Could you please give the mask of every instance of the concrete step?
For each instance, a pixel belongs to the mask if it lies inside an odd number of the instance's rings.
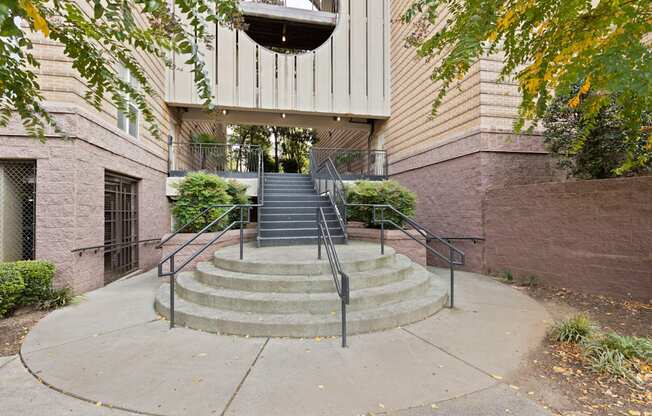
[[[265,199],[284,199],[300,197],[297,199],[324,198],[324,197],[318,195],[314,190],[310,189],[293,190],[283,189],[265,189]]]
[[[308,181],[306,182],[302,182],[294,184],[290,183],[286,183],[272,182],[274,183],[266,182],[265,185],[265,190],[287,189],[290,190],[302,190],[307,189],[313,191],[315,190],[312,181]]]
[[[195,304],[175,296],[175,321],[179,325],[209,332],[247,336],[273,337],[296,337],[339,336],[341,332],[341,320],[339,307],[333,313],[323,314],[262,314],[223,310]],[[378,331],[417,322],[439,311],[447,302],[447,294],[442,287],[432,286],[420,297],[381,307],[356,311],[347,311],[347,322],[348,334],[354,334]],[[162,284],[156,297],[155,308],[159,314],[169,319],[169,284]]]
[[[284,173],[270,172],[265,174],[267,177],[274,178],[297,178],[295,177],[304,178],[310,178],[310,176],[306,174],[300,173]]]
[[[256,250],[255,243],[247,243],[244,248],[244,261],[239,260],[239,245],[224,248],[214,253],[213,264],[218,268],[231,271],[254,274],[276,274],[306,276],[311,276],[331,273],[330,264],[324,252],[322,260],[317,260],[317,247],[301,249],[301,258],[296,258],[297,252],[280,247],[267,250],[263,252]],[[395,251],[390,247],[385,247],[385,253],[381,254],[378,245],[369,243],[361,244],[356,242],[343,246],[338,252],[340,262],[345,272],[355,272],[379,269],[396,263]]]
[[[258,243],[260,247],[285,246],[312,245],[317,245],[317,237],[301,236],[303,237],[293,237],[258,237]],[[332,240],[334,244],[346,244],[346,239],[344,235],[331,235]]]
[[[293,206],[291,207],[271,207],[266,204],[261,210],[262,214],[312,214],[314,217],[316,214],[316,207]],[[335,212],[332,207],[325,207],[324,212],[329,214]]]
[[[195,276],[198,281],[213,287],[254,292],[303,293],[317,293],[332,292],[334,288],[333,283],[333,278],[331,273],[310,276],[278,274],[251,274],[231,271],[218,268],[209,262],[202,262],[198,264]],[[397,255],[395,263],[378,269],[349,273],[351,290],[363,289],[392,283],[403,280],[407,274],[412,272],[412,261],[405,256]]]
[[[286,200],[277,200],[279,199],[271,200],[265,199],[264,204],[264,209],[273,208],[310,208],[314,209],[318,207],[322,207],[326,208],[331,207],[330,201],[322,199],[312,200],[295,200],[293,195]]]
[[[316,227],[316,220],[302,220],[272,221],[266,219],[262,221],[262,226],[266,229],[282,229],[305,228]],[[327,220],[328,228],[338,228],[339,230],[340,225],[338,220],[333,216],[333,219]]]
[[[303,221],[316,222],[316,211],[311,213],[289,213],[281,211],[273,211],[269,213],[265,213],[264,210],[261,214],[261,220],[263,224],[269,221],[275,222],[276,221]],[[333,220],[337,220],[337,217],[333,209],[325,212],[325,217],[327,221]]]
[[[265,180],[265,184],[312,184],[312,181],[310,177],[298,177],[282,178],[276,177],[266,176]]]
[[[260,237],[307,237],[317,237],[317,228],[316,226],[312,228],[308,227],[304,228],[298,228],[276,229],[261,228],[259,233]],[[331,236],[338,235],[342,235],[342,231],[338,224],[334,227],[329,227],[329,229]],[[266,227],[267,224],[263,224],[263,227]]]
[[[300,313],[323,314],[330,313],[338,308],[341,302],[333,284],[331,293],[298,293],[254,292],[217,288],[205,284],[195,279],[193,272],[180,274],[177,279],[176,293],[183,299],[193,303],[218,309],[244,312],[268,314],[285,314]],[[422,268],[410,274],[403,280],[390,284],[351,291],[349,307],[351,311],[375,308],[414,298],[424,292],[430,284],[431,274]]]

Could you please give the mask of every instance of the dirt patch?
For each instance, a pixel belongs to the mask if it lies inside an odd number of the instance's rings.
[[[637,387],[620,379],[615,379],[607,375],[596,373],[591,369],[580,348],[576,345],[555,342],[549,339],[529,355],[529,363],[511,382],[526,392],[528,396],[563,415],[568,416],[592,415],[601,416],[621,415],[632,416],[652,416],[652,367],[642,365],[640,369],[645,384]],[[584,312],[606,332],[616,332],[622,335],[631,335],[647,337],[652,336],[652,304],[646,304],[633,301],[573,292],[569,290],[542,286],[527,287],[517,286],[519,290],[529,295],[544,305],[551,315],[557,320],[566,318],[578,312]]]
[[[29,331],[42,317],[46,315],[49,311],[38,310],[29,308],[31,309],[22,309],[17,311],[11,316],[0,320],[0,356],[5,356],[14,355],[18,353],[23,340],[25,336]]]

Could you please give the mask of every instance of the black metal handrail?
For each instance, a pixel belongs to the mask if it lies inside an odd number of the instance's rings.
[[[316,165],[321,165],[329,158],[342,176],[361,179],[366,178],[388,178],[388,159],[386,150],[355,149],[345,148],[313,148],[310,152],[314,154]]]
[[[327,222],[324,213],[323,208],[319,207],[316,212],[318,255],[318,259],[322,260],[322,239],[327,254],[336,290],[341,300],[342,343],[342,347],[346,347],[347,330],[346,323],[346,306],[350,300],[350,291],[349,276],[343,270],[334,244],[332,240]]]
[[[265,177],[265,173],[264,158],[262,152],[259,152],[258,182],[257,197],[257,202],[260,207],[264,206],[264,199]],[[257,212],[257,222],[258,226],[257,235],[257,241],[260,245],[261,229],[260,225],[261,223],[262,209],[258,207]]]
[[[157,243],[161,240],[158,238],[153,239],[148,239],[129,242],[121,243],[108,244],[85,247],[71,250],[71,253],[78,253],[82,256],[83,252],[94,250],[96,252],[99,250],[104,250],[104,252],[111,252],[115,250],[136,245],[153,243]],[[155,248],[158,249],[159,248],[158,244]]]
[[[240,251],[240,260],[243,260],[244,252],[244,226],[250,222],[251,209],[261,207],[257,204],[251,204],[247,205],[215,205],[204,210],[204,213],[211,209],[218,208],[229,208],[217,218],[212,221],[188,240],[162,259],[158,265],[158,277],[170,276],[170,328],[174,328],[174,298],[176,278],[176,274],[189,264],[209,247],[219,240],[225,234],[239,224],[240,233],[239,237]],[[192,254],[178,267],[175,263],[175,256],[202,235],[206,233],[237,209],[239,209],[240,213],[239,220],[234,221],[196,251]],[[161,245],[170,240],[195,221],[201,214],[200,214],[191,221],[180,228],[164,240]],[[168,263],[169,267],[167,272],[163,270],[163,266]],[[247,210],[247,217],[245,222],[244,211]]]
[[[257,173],[259,166],[259,159],[262,152],[260,146],[231,144],[209,143],[175,142],[171,140],[168,143],[168,174],[173,176],[192,171],[204,171],[214,173],[228,173],[251,174]]]
[[[399,230],[424,247],[429,252],[447,263],[450,269],[450,294],[449,309],[454,307],[454,277],[455,266],[462,266],[465,262],[465,254],[450,243],[453,237],[448,239],[437,236],[411,218],[401,212],[389,204],[353,204],[348,204],[348,206],[368,207],[372,208],[372,223],[381,225],[380,232],[380,238],[381,254],[384,254],[384,234],[385,224],[389,224]],[[407,230],[390,219],[385,217],[385,210],[390,210],[394,215],[398,215],[403,221],[409,225],[420,235],[425,239],[425,243],[411,234]],[[444,245],[448,250],[448,255],[441,253],[433,248],[430,244],[433,240]],[[380,217],[377,216],[377,210],[380,210]]]
[[[345,239],[347,238],[347,217],[346,208],[347,204],[344,185],[341,176],[330,158],[325,161],[319,166],[313,165],[312,163],[315,162],[314,154],[311,153],[311,174],[312,180],[317,192],[321,195],[326,194],[335,209],[337,218],[343,232]],[[332,187],[328,184],[332,182]]]

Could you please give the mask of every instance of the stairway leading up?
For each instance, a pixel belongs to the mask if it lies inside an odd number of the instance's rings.
[[[345,243],[345,236],[337,218],[335,210],[327,197],[318,195],[309,176],[298,174],[265,174],[264,203],[261,215],[260,233],[258,242],[260,246],[272,246],[316,244],[317,238],[316,211],[317,207],[323,207],[331,236],[335,243]]]

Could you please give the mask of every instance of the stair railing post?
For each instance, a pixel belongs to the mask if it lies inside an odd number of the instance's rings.
[[[384,208],[381,208],[381,230],[380,234],[381,250],[381,255],[384,255]]]
[[[321,252],[321,235],[320,220],[319,216],[320,212],[318,207],[316,210],[316,218],[317,234],[318,254],[318,258],[320,261],[322,257]]]
[[[342,291],[341,300],[342,326],[342,346],[343,348],[347,346],[347,333],[346,310],[346,306],[349,301],[349,277],[345,274],[341,274],[341,293]]]
[[[449,256],[450,278],[450,295],[449,308],[453,308],[454,306],[454,267],[453,250],[451,246],[449,249]]]
[[[175,324],[175,272],[174,255],[170,259],[170,283],[169,281],[170,287],[170,329],[174,328]]]
[[[245,208],[241,207],[240,208],[240,242],[239,240],[240,248],[240,259],[242,262],[243,258],[243,246],[244,234],[243,236],[244,230],[243,226],[244,224],[243,209]]]

